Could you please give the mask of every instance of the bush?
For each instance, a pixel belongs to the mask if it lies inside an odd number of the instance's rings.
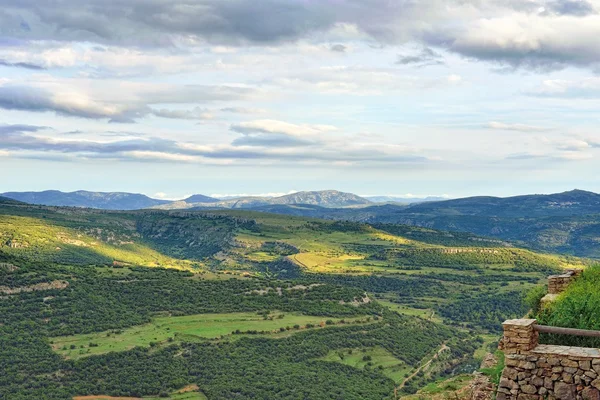
[[[547,308],[539,313],[538,320],[540,324],[552,326],[591,330],[600,330],[600,296],[600,265],[586,269],[580,278],[573,282],[561,296]],[[600,347],[600,339],[561,335],[542,335],[541,342],[546,343],[574,346],[593,347]]]
[[[537,315],[540,311],[541,304],[541,300],[547,293],[546,286],[536,286],[528,291],[525,295],[525,300],[524,298],[525,303],[532,311],[533,315]]]

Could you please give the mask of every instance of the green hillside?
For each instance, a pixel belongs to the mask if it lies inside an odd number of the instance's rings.
[[[587,260],[530,252],[496,240],[432,230],[330,221],[245,211],[179,212],[153,211],[121,212],[11,204],[0,205],[0,364],[0,399],[65,399],[89,395],[145,397],[167,396],[193,384],[209,399],[236,398],[296,398],[329,399],[342,392],[345,399],[389,399],[397,386],[407,395],[435,380],[474,368],[485,341],[480,335],[498,334],[502,320],[526,313],[521,294],[543,281],[548,271],[587,266]]]
[[[330,209],[314,206],[294,206],[282,205],[260,207],[260,211],[297,216],[363,222],[373,224],[384,230],[386,225],[396,231],[398,226],[413,226],[415,230],[428,229],[463,232],[467,235],[475,235],[513,243],[539,251],[573,255],[581,257],[600,258],[600,195],[580,190],[548,195],[530,195],[505,198],[489,197],[478,197],[404,205],[385,204],[353,209]]]

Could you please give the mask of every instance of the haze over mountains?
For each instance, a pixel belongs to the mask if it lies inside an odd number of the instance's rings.
[[[130,210],[148,208],[159,205],[168,203],[171,201],[154,199],[147,196],[140,194],[117,192],[104,193],[102,192],[78,191],[67,193],[55,190],[49,190],[38,192],[8,192],[0,194],[0,196],[31,204],[36,204],[52,206],[66,206],[94,208],[112,210]]]
[[[199,194],[193,195],[185,199],[176,201],[154,199],[141,194],[114,192],[97,192],[79,191],[68,193],[53,190],[40,192],[9,192],[1,194],[1,196],[28,203],[55,206],[69,206],[116,210],[130,210],[148,208],[173,209],[185,209],[198,207],[211,208],[251,208],[270,205],[307,204],[331,208],[372,205],[374,202],[356,195],[332,190],[300,192],[278,197],[264,197],[252,196],[224,199],[224,200]]]

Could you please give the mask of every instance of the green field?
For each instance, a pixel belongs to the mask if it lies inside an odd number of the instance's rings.
[[[253,313],[203,314],[173,317],[158,317],[148,324],[135,326],[122,330],[117,330],[94,333],[51,338],[52,348],[61,355],[73,359],[116,351],[125,351],[137,346],[148,347],[183,340],[213,339],[228,335],[233,337],[240,336],[250,331],[254,333],[273,334],[281,332],[281,328],[289,328],[290,332],[306,328],[307,323],[317,326],[326,326],[326,321],[339,322],[341,318],[328,318],[291,313],[286,314],[277,312],[271,314],[267,317]],[[349,318],[347,322],[361,321],[361,318]],[[238,330],[239,334],[231,335]]]
[[[373,348],[353,349],[343,349],[336,351],[332,351],[326,356],[322,358],[323,361],[336,362],[351,366],[360,369],[368,368],[378,370],[386,376],[398,383],[402,381],[406,376],[411,371],[412,367],[398,359],[386,350],[380,347]]]
[[[405,315],[416,316],[430,321],[435,322],[441,323],[442,321],[436,314],[434,310],[430,309],[418,309],[384,300],[378,300],[378,302],[391,310],[399,313]]]

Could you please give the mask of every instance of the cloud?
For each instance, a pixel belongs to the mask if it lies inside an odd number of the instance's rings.
[[[600,51],[596,43],[600,28],[600,16],[597,11],[597,1],[577,0],[437,0],[422,2],[411,0],[349,0],[339,1],[263,0],[259,2],[251,0],[154,0],[150,1],[86,0],[63,2],[58,7],[53,0],[4,0],[0,21],[0,35],[16,41],[36,41],[103,44],[108,47],[104,64],[123,69],[132,63],[140,68],[186,69],[190,65],[175,55],[161,60],[160,54],[150,54],[139,49],[195,49],[209,45],[217,54],[229,54],[235,46],[276,46],[303,40],[326,43],[329,51],[346,52],[349,40],[362,40],[374,45],[416,43],[425,47],[421,54],[400,55],[398,62],[404,65],[417,65],[424,62],[439,64],[442,60],[433,57],[431,47],[445,49],[474,59],[494,62],[514,68],[531,68],[541,70],[559,69],[571,65],[595,68],[600,61]],[[103,64],[100,52],[76,51],[76,61],[67,54],[55,58],[67,62]],[[0,58],[13,65],[48,67],[47,55],[35,62],[29,59],[7,58],[0,53]]]
[[[549,129],[541,127],[523,124],[509,124],[501,122],[495,121],[490,121],[486,126],[487,128],[497,130],[513,131],[522,132],[541,132]]]
[[[289,75],[283,78],[275,78],[269,83],[293,90],[334,95],[345,94],[359,96],[375,96],[396,92],[419,91],[426,89],[442,88],[459,83],[462,79],[459,75],[453,74],[447,76],[433,77],[425,77],[407,74],[405,70],[392,67],[383,67],[349,66],[341,65],[339,66],[330,66]]]
[[[444,65],[445,63],[443,57],[439,53],[428,47],[423,47],[421,51],[415,54],[405,55],[399,55],[396,64],[401,65],[411,65],[419,67],[429,66],[434,65]]]
[[[0,66],[12,67],[16,67],[34,70],[41,70],[46,69],[42,66],[31,63],[23,62],[12,62],[5,60],[0,59]]]
[[[330,49],[332,52],[345,53],[347,50],[347,46],[346,46],[342,44],[335,44],[331,46]]]
[[[517,68],[521,67],[542,70],[550,70],[561,69],[569,65],[592,67],[600,62],[600,49],[597,45],[597,39],[600,35],[600,15],[595,14],[582,18],[570,15],[562,15],[551,18],[539,15],[521,14],[513,13],[505,16],[482,18],[470,22],[465,30],[447,38],[449,50],[476,59],[495,62]]]
[[[543,14],[547,14],[570,15],[581,17],[591,15],[596,13],[594,5],[589,2],[585,0],[556,0],[545,3]]]
[[[151,113],[158,117],[173,119],[196,120],[209,120],[215,118],[214,114],[209,110],[204,108],[197,107],[191,110],[172,110],[166,109],[152,110]]]
[[[277,134],[302,137],[317,135],[337,130],[336,127],[328,125],[298,125],[276,120],[256,120],[232,125],[230,130],[247,135],[258,134]]]
[[[0,135],[8,135],[16,133],[31,132],[37,132],[41,130],[47,129],[46,127],[29,125],[15,124],[17,125],[0,125]]]
[[[91,82],[83,80],[57,80],[53,79],[25,84],[17,84],[10,82],[0,86],[0,109],[39,112],[53,112],[60,115],[91,119],[107,119],[111,122],[131,122],[150,114],[166,118],[191,119],[205,119],[209,116],[199,108],[188,111],[161,109],[152,109],[150,105],[167,103],[176,104],[193,104],[217,102],[249,98],[254,93],[253,89],[245,87],[194,85],[143,84],[133,82],[105,80],[101,82]]]
[[[600,77],[591,77],[577,80],[565,80],[561,79],[547,80],[543,81],[541,85],[525,93],[537,97],[562,98],[571,98],[592,99],[596,99],[600,98]]]
[[[267,112],[267,110],[257,108],[237,107],[224,107],[226,108],[221,108],[220,111],[225,113],[244,114],[263,114]]]
[[[326,32],[335,28],[340,24],[359,25],[361,30],[373,36],[385,38],[392,35],[388,30],[396,27],[397,20],[422,12],[411,0],[399,0],[393,4],[383,0],[348,0],[343,3],[332,1],[313,1],[265,0],[259,2],[248,0],[201,0],[197,1],[181,0],[155,0],[151,1],[133,0],[126,2],[114,0],[80,0],[72,3],[64,2],[59,8],[52,0],[5,0],[3,4],[4,14],[0,24],[5,32],[10,32],[19,38],[38,39],[72,40],[131,45],[169,46],[184,41],[202,40],[217,44],[229,44],[250,43],[264,44],[295,40],[320,32]],[[17,20],[26,21],[28,29],[23,29]],[[411,18],[406,18],[405,25],[411,25]]]
[[[251,125],[246,124],[247,129],[251,129],[242,138],[238,138],[227,144],[200,144],[148,136],[141,138],[122,138],[106,140],[92,139],[73,139],[72,135],[68,136],[41,134],[43,127],[20,126],[16,125],[0,127],[0,132],[6,132],[0,141],[0,151],[10,151],[12,157],[33,157],[52,160],[71,158],[79,160],[92,159],[150,162],[188,163],[227,165],[269,162],[282,164],[291,163],[306,163],[317,166],[325,164],[350,165],[422,164],[434,161],[413,149],[381,143],[361,143],[338,139],[321,139],[317,133],[331,131],[332,127],[317,125],[296,125],[278,121],[266,123],[262,121],[254,121]],[[305,146],[311,146],[309,152]]]

